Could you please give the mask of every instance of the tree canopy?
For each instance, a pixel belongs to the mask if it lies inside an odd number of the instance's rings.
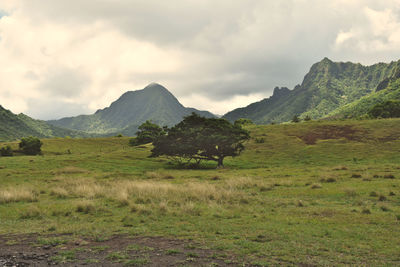
[[[147,121],[139,126],[139,131],[136,133],[137,137],[130,140],[130,144],[133,146],[149,143],[153,142],[156,139],[160,136],[164,134],[165,134],[164,129],[159,126],[158,125],[151,122],[151,121],[147,120]]]
[[[19,142],[19,147],[22,151],[24,154],[31,155],[36,155],[41,153],[41,147],[43,144],[40,139],[30,136],[31,137],[22,138],[20,144]]]
[[[375,105],[369,112],[369,115],[375,118],[391,118],[400,117],[400,101],[392,100],[390,100],[383,103]]]
[[[166,128],[166,135],[162,135],[153,142],[154,147],[151,156],[155,157],[160,156],[167,156],[185,160],[189,162],[193,161],[198,164],[203,160],[209,160],[218,162],[218,167],[222,167],[224,158],[228,156],[234,157],[240,154],[244,147],[243,142],[250,138],[249,133],[239,125],[234,125],[225,119],[211,118],[205,118],[194,113],[186,117],[178,124],[171,128]]]

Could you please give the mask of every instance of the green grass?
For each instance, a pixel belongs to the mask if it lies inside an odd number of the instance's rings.
[[[129,147],[127,138],[67,139],[44,139],[43,156],[0,157],[0,234],[19,233],[71,233],[101,241],[114,234],[126,234],[138,236],[161,236],[172,238],[192,239],[204,247],[220,252],[233,252],[243,261],[269,265],[288,265],[305,264],[328,265],[396,265],[400,264],[400,150],[400,119],[381,120],[318,122],[264,126],[248,126],[252,137],[241,156],[227,159],[223,169],[215,169],[214,163],[204,164],[200,170],[179,169],[165,158],[149,158],[151,146]],[[328,126],[355,128],[354,141],[341,138],[316,141],[315,145],[307,145],[300,137]],[[257,142],[256,138],[264,138],[264,143]],[[128,264],[127,259],[115,259]]]

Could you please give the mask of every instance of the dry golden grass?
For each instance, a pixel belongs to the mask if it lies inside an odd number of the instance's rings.
[[[231,181],[227,184],[214,184],[202,182],[189,182],[185,184],[174,184],[163,182],[122,180],[120,181],[98,181],[88,178],[80,178],[72,180],[67,178],[63,181],[61,181],[58,187],[52,189],[51,194],[58,197],[66,197],[70,196],[79,197],[87,199],[104,198],[112,199],[122,206],[129,205],[130,201],[135,199],[138,204],[145,203],[163,203],[168,204],[168,202],[174,203],[197,202],[210,204],[211,203],[232,203],[238,199],[243,198],[244,194],[240,189],[250,184],[254,185],[254,182],[247,178],[243,180]]]
[[[55,196],[59,198],[66,198],[70,196],[69,192],[64,188],[60,187],[54,187],[56,188],[52,188],[50,192],[50,195]]]
[[[33,202],[38,200],[38,194],[34,190],[25,188],[10,188],[8,189],[0,190],[0,204],[14,202],[24,201],[29,202]]]

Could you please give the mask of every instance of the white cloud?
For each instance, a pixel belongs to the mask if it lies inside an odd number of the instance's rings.
[[[170,89],[185,105],[208,110],[220,114],[270,95],[275,86],[291,87],[300,82],[312,64],[326,56],[336,60],[350,60],[369,64],[381,61],[397,60],[400,56],[400,4],[398,0],[339,0],[325,1],[315,0],[249,1],[175,0],[168,1],[110,0],[3,0],[0,4],[1,13],[9,14],[0,18],[0,104],[16,112],[24,112],[34,117],[48,119],[91,112],[108,105],[127,90],[141,89],[151,82],[158,82]]]

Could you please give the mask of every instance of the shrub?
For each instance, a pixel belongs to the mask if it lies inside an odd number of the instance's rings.
[[[13,152],[11,146],[7,145],[6,147],[2,147],[0,150],[0,155],[3,156],[13,156]]]
[[[20,144],[19,142],[19,147],[22,151],[24,154],[31,155],[36,155],[41,153],[41,146],[44,144],[38,138],[34,137],[30,136],[32,137],[22,138]]]
[[[249,125],[253,124],[253,121],[250,119],[242,118],[237,119],[234,123],[234,125],[244,126],[245,125]]]
[[[296,123],[300,122],[300,118],[296,115],[294,115],[292,119],[293,124],[294,123]]]
[[[265,139],[263,138],[255,138],[255,142],[258,143],[264,143],[265,141]]]

